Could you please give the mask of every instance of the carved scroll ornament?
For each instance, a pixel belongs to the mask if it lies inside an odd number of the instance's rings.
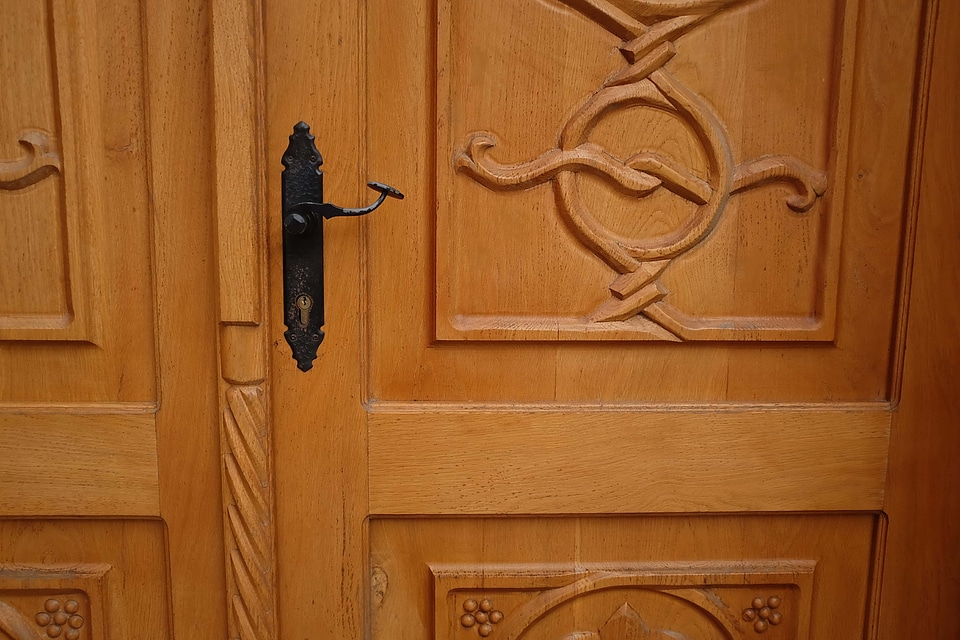
[[[20,135],[19,141],[24,150],[22,156],[15,160],[0,160],[0,190],[14,191],[26,188],[61,170],[61,160],[55,140],[42,130],[27,130]]]
[[[559,136],[559,146],[526,163],[504,164],[491,157],[491,150],[498,143],[490,132],[473,132],[463,141],[454,157],[455,168],[493,191],[528,189],[551,181],[562,218],[580,241],[620,275],[609,286],[611,297],[587,316],[592,323],[625,320],[641,313],[668,294],[657,279],[671,261],[704,240],[716,225],[732,195],[775,182],[786,183],[797,192],[785,200],[788,207],[799,214],[809,211],[826,189],[826,175],[791,156],[769,155],[736,165],[728,134],[714,109],[670,73],[665,66],[677,53],[675,40],[721,10],[753,0],[560,0],[623,40],[619,50],[627,64],[608,79],[565,124]],[[609,113],[637,107],[668,113],[689,127],[707,159],[707,175],[703,179],[660,152],[641,152],[622,160],[590,140],[590,134]],[[580,190],[579,174],[584,172],[599,177],[611,187],[640,201],[663,188],[697,208],[679,227],[656,237],[624,238],[606,227],[594,217]],[[655,313],[644,314],[662,326]]]

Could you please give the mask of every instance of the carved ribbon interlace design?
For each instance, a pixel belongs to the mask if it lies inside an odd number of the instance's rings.
[[[500,191],[528,189],[550,181],[556,193],[562,217],[580,241],[620,274],[610,286],[611,297],[587,317],[594,323],[629,319],[664,297],[667,292],[657,280],[670,261],[705,239],[712,232],[731,195],[774,182],[786,182],[797,191],[786,200],[787,207],[799,213],[807,212],[826,189],[826,176],[790,155],[771,155],[735,165],[729,137],[714,110],[664,68],[677,52],[675,40],[722,9],[756,0],[560,0],[623,40],[620,50],[627,65],[610,77],[567,122],[560,133],[558,147],[531,161],[504,165],[489,156],[497,141],[488,131],[469,134],[454,156],[455,168],[490,189]],[[592,131],[612,111],[639,106],[668,113],[689,125],[708,161],[706,180],[658,152],[642,152],[622,160],[589,139]],[[663,188],[697,207],[695,211],[680,227],[658,236],[638,239],[624,238],[604,226],[592,215],[581,194],[578,175],[581,171],[597,176],[617,190],[640,200]]]

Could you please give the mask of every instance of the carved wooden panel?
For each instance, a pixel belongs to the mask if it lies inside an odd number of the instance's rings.
[[[763,0],[664,2],[591,0],[511,1],[478,3],[438,2],[437,335],[441,339],[560,339],[595,338],[678,340],[830,340],[833,336],[843,203],[847,119],[857,2],[837,0],[786,3]],[[509,25],[510,38],[489,37],[493,24]]]
[[[815,561],[784,560],[743,562],[667,562],[644,565],[582,565],[572,571],[568,567],[544,565],[431,565],[435,586],[435,627],[437,640],[468,639],[474,637],[516,640],[521,637],[563,640],[674,640],[750,638],[771,631],[768,637],[808,639]]]
[[[887,400],[904,247],[905,207],[918,42],[918,14],[898,6],[849,0],[651,2],[644,0],[494,0],[482,2],[412,0],[404,3],[372,2],[366,23],[366,171],[407,189],[402,212],[368,219],[360,264],[364,273],[370,402],[638,404],[722,402],[870,402]],[[888,25],[902,25],[892,41]]]
[[[90,269],[89,261],[90,237],[82,231],[90,223],[89,201],[84,201],[78,183],[92,176],[79,159],[84,151],[70,116],[81,110],[85,91],[70,80],[71,47],[77,44],[64,21],[66,7],[63,1],[4,2],[5,29],[0,38],[0,54],[4,76],[3,108],[0,115],[0,262],[0,337],[18,339],[58,339],[91,340],[89,287]]]
[[[866,620],[876,520],[871,515],[773,516],[686,516],[675,517],[431,518],[374,519],[370,524],[372,637],[376,640],[681,640],[827,640],[862,637]]]
[[[113,568],[107,564],[85,564],[66,566],[25,564],[21,565],[0,565],[0,617],[0,630],[14,640],[39,640],[43,639],[82,640],[98,639],[105,636],[103,608],[105,604],[103,585],[106,574]],[[16,589],[5,588],[14,583],[18,584]]]
[[[0,521],[0,638],[16,640],[83,640],[169,638],[166,586],[166,568],[164,526],[159,520],[8,520]]]
[[[2,0],[3,28],[0,38],[0,321],[0,391],[5,402],[150,402],[155,398],[154,314],[151,267],[151,225],[147,195],[145,130],[143,118],[143,71],[139,35],[139,11],[135,2],[103,3],[96,0]]]

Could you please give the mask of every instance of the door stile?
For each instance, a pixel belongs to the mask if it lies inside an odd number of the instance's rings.
[[[282,335],[283,290],[280,161],[296,122],[308,122],[323,160],[325,198],[344,207],[368,204],[366,180],[383,178],[368,174],[363,152],[368,134],[363,111],[364,3],[344,0],[301,5],[295,12],[288,3],[264,3],[265,84],[266,106],[266,150],[263,159],[266,174],[269,300],[270,338],[269,385],[275,459],[278,587],[281,594],[277,618],[308,637],[357,639],[363,637],[367,567],[367,416],[361,397],[362,364],[361,347],[365,321],[361,312],[361,230],[365,224],[374,231],[380,223],[380,211],[365,223],[355,218],[341,218],[323,228],[325,337],[309,372],[300,372]],[[370,43],[384,54],[390,54],[390,42]],[[382,215],[402,215],[399,207]]]
[[[212,4],[211,14],[216,178],[215,199],[219,296],[220,429],[224,544],[229,638],[267,640],[278,639],[275,501],[272,430],[268,419],[266,353],[268,330],[262,303],[268,297],[265,277],[266,249],[263,239],[266,212],[263,164],[262,6],[259,1],[239,2],[217,1]]]

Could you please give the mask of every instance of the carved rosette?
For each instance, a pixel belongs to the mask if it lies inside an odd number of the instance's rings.
[[[504,164],[490,156],[497,142],[491,132],[473,132],[460,144],[453,158],[455,169],[495,192],[532,188],[548,182],[554,186],[560,215],[578,239],[619,274],[609,287],[610,298],[588,314],[588,322],[623,321],[642,313],[669,331],[653,307],[668,294],[657,279],[671,261],[706,239],[717,223],[732,195],[774,182],[785,182],[797,192],[786,200],[787,207],[800,214],[809,211],[826,189],[826,175],[791,156],[769,155],[737,165],[726,130],[718,115],[705,101],[674,77],[665,66],[677,54],[676,40],[719,11],[756,0],[687,0],[667,3],[650,0],[625,0],[615,5],[604,0],[560,0],[623,40],[619,49],[625,61],[571,117],[560,131],[558,146],[527,162]],[[677,118],[689,128],[708,161],[704,178],[659,152],[643,152],[621,159],[590,140],[590,133],[611,113],[637,107],[662,112]],[[676,229],[656,237],[626,238],[609,229],[594,216],[580,189],[581,173],[589,173],[604,180],[609,187],[642,201],[662,189],[694,206],[694,212]]]
[[[0,601],[0,635],[17,640],[81,640],[85,635],[86,620],[81,603],[75,595],[53,597],[46,597],[40,600],[32,611],[36,612],[31,618],[29,614],[20,610],[8,602]]]
[[[463,614],[460,618],[460,625],[465,629],[475,629],[479,636],[485,638],[491,635],[496,625],[504,619],[504,614],[494,607],[493,602],[487,598],[478,601],[472,598],[465,601],[462,606]]]

